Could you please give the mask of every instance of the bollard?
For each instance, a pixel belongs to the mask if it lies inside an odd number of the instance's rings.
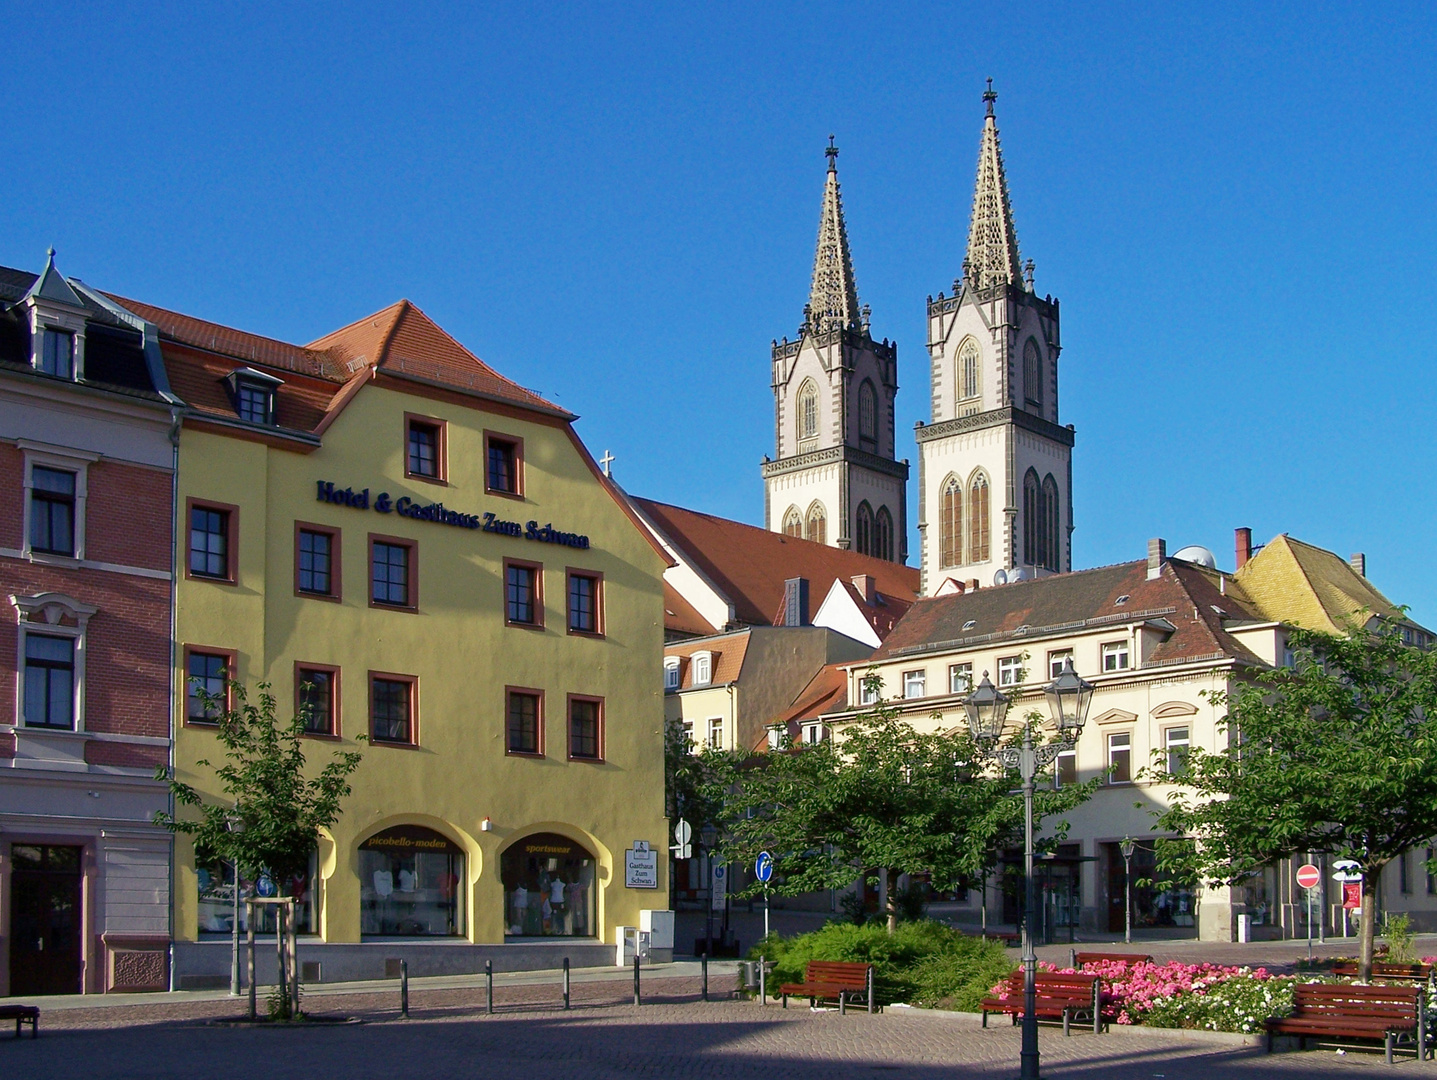
[[[706,1002],[709,1000],[708,981],[708,956],[706,951],[701,960],[702,992],[702,1000]]]
[[[636,1007],[641,1005],[640,962],[640,957],[636,954],[634,958],[634,1003]]]
[[[409,1000],[408,981],[407,960],[401,958],[400,965],[400,1018],[409,1019]]]
[[[759,1002],[761,1006],[766,1006],[766,959],[761,958],[759,962]]]
[[[1070,948],[1070,967],[1072,967],[1075,972],[1078,970],[1076,958],[1076,949]]]
[[[492,960],[486,960],[485,964],[487,999],[487,1013],[492,1014],[494,1010],[493,1003],[493,973]]]
[[[255,1022],[257,1018],[256,991],[256,968],[255,945],[254,910],[252,905],[246,902],[246,924],[248,996],[248,1014],[250,1022]]]
[[[570,961],[567,956],[563,958],[563,990],[564,1010],[570,1010]]]

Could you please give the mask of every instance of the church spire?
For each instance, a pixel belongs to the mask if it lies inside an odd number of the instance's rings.
[[[862,321],[841,200],[836,164],[838,152],[831,135],[826,151],[828,166],[806,324],[817,332],[837,329],[860,328]]]
[[[964,274],[967,281],[978,289],[1006,283],[1023,289],[1025,284],[994,111],[995,93],[989,78],[987,91],[983,95],[986,113],[982,135]]]

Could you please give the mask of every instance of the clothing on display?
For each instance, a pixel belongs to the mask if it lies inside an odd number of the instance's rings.
[[[501,873],[506,897],[507,933],[510,937],[591,936],[593,923],[591,910],[595,860],[589,852],[572,840],[556,834],[538,834],[524,838],[512,845],[501,855]]]
[[[229,936],[234,918],[234,878],[232,864],[224,860],[209,860],[197,866],[198,929],[202,937],[213,935]],[[315,901],[316,858],[312,856],[308,875],[296,877],[280,885],[281,894],[295,898],[296,930],[297,934],[313,934],[316,923]],[[248,930],[246,898],[256,896],[255,880],[247,876],[241,876],[239,916],[241,933]],[[275,911],[266,905],[256,909],[255,928],[257,934],[274,933]]]
[[[460,936],[464,933],[465,911],[460,883],[464,881],[465,859],[461,848],[436,832],[415,826],[402,826],[383,831],[360,845],[361,889],[360,931],[363,936]]]

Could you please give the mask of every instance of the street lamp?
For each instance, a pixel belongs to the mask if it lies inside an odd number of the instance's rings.
[[[232,860],[232,948],[230,988],[232,996],[238,996],[240,992],[239,916],[240,912],[240,870],[238,859]],[[235,807],[226,817],[226,829],[232,834],[244,833],[245,826],[236,801]]]
[[[714,879],[712,853],[718,842],[718,828],[711,822],[704,825],[701,831],[701,846],[705,857],[703,862],[707,875],[707,885],[705,891],[706,921],[706,947],[705,956],[712,961],[713,933],[713,887]]]
[[[1131,902],[1130,869],[1131,859],[1135,849],[1135,842],[1130,836],[1126,836],[1119,844],[1119,850],[1124,860],[1125,870],[1125,895],[1124,899],[1125,911],[1125,944],[1131,944],[1132,917]]]
[[[1034,928],[1035,891],[1033,822],[1034,778],[1039,771],[1053,762],[1059,754],[1073,748],[1084,726],[1094,687],[1076,674],[1068,657],[1059,675],[1045,689],[1050,711],[1058,730],[1058,741],[1035,746],[1031,723],[1024,722],[1020,746],[1000,746],[1010,700],[994,687],[985,671],[979,686],[963,701],[971,733],[983,754],[999,761],[1006,770],[1018,769],[1022,780],[1025,812],[1025,891],[1023,943],[1024,997],[1020,1062],[1020,1080],[1039,1080],[1039,1058],[1035,992],[1036,958]]]

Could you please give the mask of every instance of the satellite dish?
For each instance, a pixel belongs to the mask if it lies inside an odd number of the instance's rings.
[[[1024,567],[1016,567],[1008,574],[1008,581],[1013,582],[1024,580],[1028,575]]]
[[[1216,569],[1216,557],[1210,549],[1199,545],[1189,545],[1174,553],[1173,558],[1203,566],[1210,569]]]
[[[994,572],[993,581],[994,586],[998,586],[1008,583],[1008,572],[1001,568]]]

